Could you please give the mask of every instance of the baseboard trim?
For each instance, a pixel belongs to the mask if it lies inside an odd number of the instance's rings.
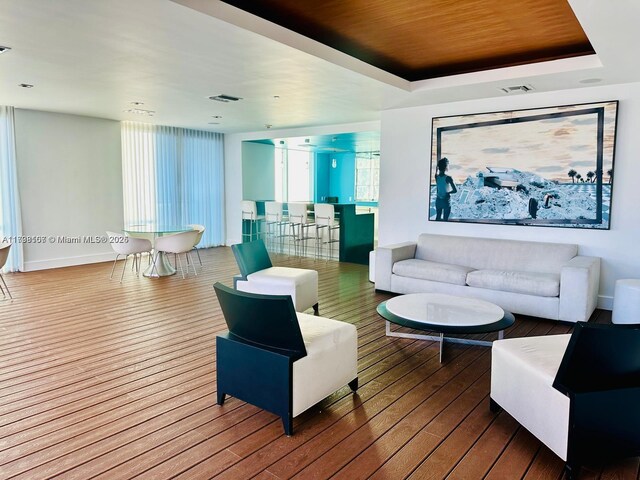
[[[613,298],[614,297],[610,296],[599,295],[598,297],[598,301],[597,306],[598,308],[611,311],[613,308]]]
[[[106,252],[106,253],[68,257],[59,258],[37,261],[26,261],[24,264],[24,270],[25,272],[73,266],[111,261],[113,261],[115,257],[115,253],[111,252]]]

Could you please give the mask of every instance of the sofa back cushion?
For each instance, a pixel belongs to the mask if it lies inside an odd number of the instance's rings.
[[[418,241],[415,258],[422,260],[445,263],[480,269],[551,273],[559,274],[561,266],[577,255],[578,251],[578,246],[574,244],[565,244],[521,241],[427,234],[420,234]]]

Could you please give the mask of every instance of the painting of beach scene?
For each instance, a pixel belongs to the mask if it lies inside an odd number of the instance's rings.
[[[603,229],[610,228],[610,210],[614,172],[614,158],[618,101],[434,118],[432,124],[432,140],[429,220],[443,221]]]

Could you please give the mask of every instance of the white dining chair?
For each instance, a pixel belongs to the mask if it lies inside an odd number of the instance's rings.
[[[133,267],[139,276],[140,264],[142,253],[148,253],[151,257],[152,246],[151,242],[146,239],[132,237],[119,233],[107,231],[107,237],[109,238],[110,244],[116,255],[111,272],[110,279],[112,278],[119,256],[124,255],[125,259],[121,276],[120,282],[122,282],[127,262],[129,256],[133,254]]]
[[[0,271],[4,267],[7,261],[11,245],[10,243],[0,242]],[[13,300],[13,298],[3,277],[0,272],[0,281],[2,285],[0,285],[0,290],[5,298],[8,293],[9,298]]]
[[[193,248],[195,250],[199,260],[199,262],[202,268],[202,263],[201,258],[199,254],[199,250],[197,246],[200,242],[202,238],[205,228],[203,225],[196,224],[192,224],[188,226],[199,233],[197,235],[195,244]]]
[[[327,259],[333,259],[333,244],[339,242],[339,233],[340,225],[336,222],[334,205],[330,204],[320,203],[314,205],[316,232],[316,258],[321,258],[323,247],[327,245]],[[336,233],[338,236],[336,239]],[[326,232],[326,241],[325,239]]]
[[[193,230],[184,232],[171,235],[158,237],[155,242],[156,257],[154,259],[154,269],[159,254],[162,252],[175,254],[184,280],[185,275],[180,255],[184,253],[187,265],[187,274],[188,272],[189,264],[193,266],[194,273],[197,277],[197,272],[195,266],[191,260],[190,253],[196,244],[199,234],[199,230]]]

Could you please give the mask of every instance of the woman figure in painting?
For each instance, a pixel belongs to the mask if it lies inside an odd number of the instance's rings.
[[[436,221],[447,221],[451,212],[450,195],[456,193],[457,189],[451,176],[445,174],[448,167],[449,162],[447,158],[443,157],[437,162],[437,171],[435,176],[436,184]]]

